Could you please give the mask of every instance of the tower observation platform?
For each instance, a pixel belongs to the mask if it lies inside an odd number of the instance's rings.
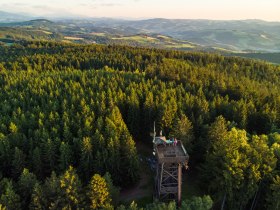
[[[189,156],[181,141],[174,139],[168,140],[162,135],[156,137],[154,133],[154,140],[153,138],[154,148],[154,154],[157,161],[155,183],[155,198],[161,201],[170,201],[174,200],[178,203],[179,207],[181,203],[182,181],[182,167],[188,168],[188,164]]]

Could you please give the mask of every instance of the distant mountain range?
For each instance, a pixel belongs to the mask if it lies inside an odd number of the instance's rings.
[[[73,17],[73,19],[57,19],[53,18],[52,21],[45,19],[40,19],[32,20],[33,16],[18,14],[14,14],[0,11],[0,41],[7,38],[7,34],[14,39],[22,38],[33,39],[54,39],[68,42],[114,44],[126,44],[136,46],[154,47],[184,50],[197,50],[231,52],[280,52],[280,22],[268,22],[260,20],[221,21],[209,20],[185,20],[181,19],[177,20],[165,19],[131,20],[122,20],[106,18],[96,18],[80,19]],[[17,31],[21,31],[21,36],[17,35]],[[35,32],[35,36],[31,35]]]
[[[159,19],[149,19],[151,20],[131,21],[106,21],[108,22],[98,21],[97,25],[106,25],[106,27],[121,28],[129,27],[140,30],[146,33],[157,33],[173,37],[177,39],[186,40],[207,47],[211,47],[222,48],[234,51],[271,51],[269,52],[280,51],[280,22],[268,22],[260,20],[251,20],[229,21],[199,20],[181,20]]]
[[[7,22],[22,21],[26,21],[31,19],[34,18],[33,16],[25,14],[20,14],[12,13],[8,12],[0,11],[0,22]]]

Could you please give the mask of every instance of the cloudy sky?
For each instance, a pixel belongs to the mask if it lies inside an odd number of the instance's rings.
[[[93,17],[120,17],[143,18],[151,18],[155,17],[170,18],[193,19],[260,19],[276,21],[280,21],[280,0],[7,0],[0,0],[0,10],[3,10],[11,12],[22,12],[29,13],[41,16],[50,16],[54,15],[59,16],[64,16],[75,15]]]

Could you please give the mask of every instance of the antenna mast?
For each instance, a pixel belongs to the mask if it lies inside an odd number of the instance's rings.
[[[153,143],[155,143],[156,134],[155,121],[154,122],[154,126],[153,139]]]

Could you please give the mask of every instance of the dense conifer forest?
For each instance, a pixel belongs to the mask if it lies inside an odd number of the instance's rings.
[[[125,188],[138,182],[141,169],[141,163],[135,143],[142,142],[152,147],[150,133],[153,129],[153,122],[157,122],[157,130],[162,129],[166,136],[176,136],[182,140],[190,156],[190,167],[197,171],[200,187],[206,196],[189,198],[182,203],[181,209],[209,209],[213,206],[219,209],[223,202],[225,209],[280,209],[280,67],[263,62],[240,58],[226,57],[215,54],[184,52],[110,45],[89,45],[67,44],[52,42],[22,42],[8,47],[0,45],[0,209],[115,209],[124,210],[151,209],[176,209],[176,204],[172,202],[168,204],[154,203],[141,208],[134,202],[127,206],[121,205],[117,199],[120,187]]]

